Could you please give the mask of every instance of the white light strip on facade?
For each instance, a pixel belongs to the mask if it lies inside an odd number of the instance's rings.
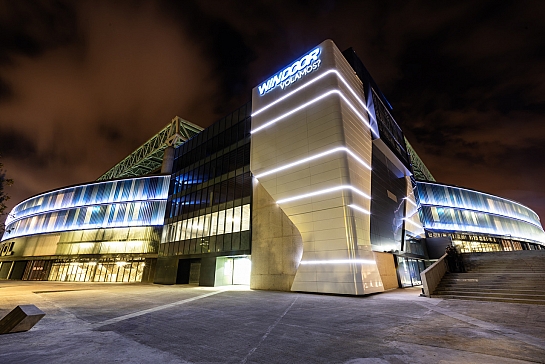
[[[334,94],[338,94],[347,104],[358,117],[371,131],[378,139],[379,135],[374,132],[369,123],[366,119],[355,107],[342,93],[341,91],[334,89],[336,90],[331,90],[317,97],[306,103],[299,106],[276,118],[262,125],[251,131],[252,135],[253,134],[263,129],[268,127],[300,110],[305,108],[313,104],[330,95]]]
[[[462,224],[455,224],[435,223],[426,227],[428,229],[439,230],[444,231],[464,234],[473,233],[480,233],[493,235],[499,237],[506,239],[511,239],[511,238],[524,240],[541,243],[541,245],[545,245],[545,236],[543,239],[539,239],[535,234],[521,232],[505,231],[498,231],[498,229],[489,227],[483,227],[473,226]]]
[[[418,207],[418,205],[407,197],[405,197],[404,200],[405,200],[411,204],[416,207]]]
[[[358,162],[371,171],[371,167],[361,159],[354,153],[345,147],[338,147],[332,149],[325,152],[320,153],[313,156],[302,159],[292,163],[290,163],[256,175],[254,176],[257,178],[263,177],[274,173],[294,167],[311,161],[334,153],[340,151],[345,151],[351,156]]]
[[[276,203],[279,204],[284,203],[315,196],[328,193],[337,191],[345,189],[349,189],[370,200],[370,197],[366,194],[361,191],[350,185],[343,185],[330,188],[309,193],[283,199],[277,201]]]
[[[404,221],[409,223],[419,228],[423,228],[423,226],[419,224],[414,222],[407,218],[403,218]]]
[[[10,224],[6,223],[6,226],[13,224],[21,220],[28,219],[38,216],[70,210],[92,208],[99,208],[103,206],[113,206],[126,204],[126,205],[138,203],[153,202],[166,202],[168,198],[150,198],[145,200],[130,200],[130,199],[119,201],[108,202],[89,204],[85,204],[69,205],[65,207],[54,209],[44,210],[34,213],[26,215],[22,215],[12,219],[9,223]]]
[[[333,264],[373,264],[377,263],[373,260],[359,259],[335,259],[333,260],[311,260],[301,261],[300,264],[303,265],[312,265]]]
[[[285,95],[271,103],[258,110],[250,115],[253,117],[257,115],[275,105],[291,96],[301,90],[330,74],[335,74],[364,108],[369,114],[371,114],[367,108],[365,104],[352,88],[337,70],[334,69],[330,69],[306,83]]]
[[[339,93],[339,91],[335,90],[331,90],[321,95],[306,103],[299,106],[280,116],[251,131],[252,134],[257,132],[279,121],[300,110],[309,106],[334,93]]]
[[[362,212],[366,214],[370,214],[370,212],[364,209],[363,208],[353,204],[349,204],[348,206],[358,211]]]

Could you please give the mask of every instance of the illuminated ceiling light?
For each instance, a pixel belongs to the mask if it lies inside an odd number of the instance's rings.
[[[359,163],[363,165],[367,169],[371,170],[371,167],[355,154],[345,147],[338,147],[332,149],[325,152],[320,153],[313,156],[302,159],[295,162],[291,163],[275,168],[271,170],[260,173],[254,176],[256,178],[260,178],[274,173],[294,167],[320,158],[334,153],[340,151],[345,151],[351,156]]]
[[[277,201],[277,204],[280,204],[297,200],[315,196],[328,193],[337,191],[345,189],[349,189],[370,200],[370,197],[366,194],[361,191],[350,185],[342,185],[309,193],[283,199]]]
[[[370,212],[361,207],[354,204],[349,204],[348,206],[358,211],[362,212],[366,214],[370,214]]]
[[[121,261],[114,263],[118,266],[124,266],[128,263],[124,261]]]
[[[87,264],[91,266],[93,266],[97,265],[97,262],[88,262]]]
[[[377,263],[373,260],[359,259],[334,259],[332,260],[311,260],[301,261],[300,264],[303,265],[312,265],[333,264],[373,264]]]

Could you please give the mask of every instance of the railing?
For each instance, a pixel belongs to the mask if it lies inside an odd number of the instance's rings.
[[[447,263],[446,259],[447,255],[446,253],[429,267],[420,274],[421,276],[422,283],[425,296],[430,297],[439,284],[443,277],[447,271]]]

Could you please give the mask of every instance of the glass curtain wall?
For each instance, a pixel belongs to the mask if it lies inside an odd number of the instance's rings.
[[[250,252],[250,208],[252,185],[252,179],[249,167],[250,159],[250,119],[251,105],[247,104],[214,124],[178,148],[175,155],[174,170],[171,182],[162,241],[159,252],[161,256],[174,255],[190,255],[208,253],[235,252]]]

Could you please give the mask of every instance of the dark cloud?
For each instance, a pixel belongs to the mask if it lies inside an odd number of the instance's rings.
[[[542,69],[545,59],[545,5],[535,1],[459,1],[448,4],[432,1],[379,2],[375,1],[273,1],[243,2],[231,0],[153,1],[0,1],[0,140],[7,172],[16,180],[12,204],[34,193],[64,185],[93,180],[168,123],[176,115],[205,127],[249,99],[251,88],[309,48],[330,37],[342,49],[353,47],[394,107],[394,115],[420,155],[439,181],[489,192],[527,204],[545,218],[545,173],[540,166],[545,157],[545,74]]]

